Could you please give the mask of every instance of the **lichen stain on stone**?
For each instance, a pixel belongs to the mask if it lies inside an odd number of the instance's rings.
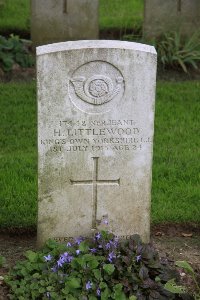
[[[54,201],[52,196],[51,193],[48,193],[48,194],[40,196],[39,198],[38,196],[38,202],[40,202],[40,203],[44,201],[46,201],[48,203],[53,203]]]
[[[49,195],[43,199],[45,200],[49,203],[53,203],[54,201],[51,195]]]
[[[48,235],[44,233],[50,232],[54,230],[55,230],[55,228],[57,224],[57,219],[52,217],[48,217],[50,216],[46,217],[42,217],[44,218],[38,222],[40,224],[40,228],[42,228],[42,232],[43,232],[45,236],[49,236]],[[49,226],[46,226],[47,225]]]

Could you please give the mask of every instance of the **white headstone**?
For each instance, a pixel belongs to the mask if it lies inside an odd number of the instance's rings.
[[[152,46],[128,42],[114,41],[76,41],[37,47],[38,115],[39,178],[38,245],[42,245],[49,237],[62,241],[70,237],[90,235],[97,228],[103,219],[108,219],[109,224],[108,228],[119,237],[126,238],[135,233],[139,233],[144,241],[148,241],[150,232],[150,206],[153,140],[154,124],[154,103],[156,79],[156,52]]]
[[[72,40],[87,39],[98,39],[99,30],[98,17],[98,8],[99,0],[31,0],[31,38],[34,46],[42,45],[52,43]]]
[[[153,38],[161,35],[165,33],[172,32],[176,31],[181,33],[186,36],[191,36],[195,31],[199,31],[200,23],[200,0],[145,0],[144,19],[143,33],[144,37],[149,38]]]

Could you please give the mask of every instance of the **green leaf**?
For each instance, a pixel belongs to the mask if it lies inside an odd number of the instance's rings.
[[[86,241],[82,241],[84,242],[81,242],[79,246],[79,250],[81,250],[83,252],[87,252],[89,249],[89,247]]]
[[[115,298],[114,299],[122,300],[126,300],[126,297],[123,291],[122,290],[123,287],[122,284],[118,284],[114,286],[114,292],[115,290],[114,294]]]
[[[46,247],[50,249],[51,250],[52,250],[58,246],[58,243],[54,240],[50,239],[46,242],[45,247]]]
[[[38,273],[35,273],[31,276],[35,279],[38,279],[42,276]]]
[[[2,267],[6,264],[6,260],[5,257],[4,257],[0,255],[0,267]]]
[[[183,268],[183,269],[191,274],[194,274],[194,270],[193,269],[189,263],[185,261],[176,261],[176,266]]]
[[[99,263],[97,259],[96,260],[94,255],[93,258],[93,260],[89,261],[87,264],[90,269],[94,269],[98,267]]]
[[[144,266],[143,265],[140,269],[139,273],[139,277],[143,280],[147,279],[148,277],[148,269]]]
[[[81,284],[80,286],[80,279],[76,278],[72,277],[74,278],[69,278],[69,280],[67,282],[67,286],[70,288],[75,289],[80,288]]]
[[[13,54],[8,54],[10,55],[1,55],[0,60],[1,61],[2,59],[3,65],[3,70],[5,71],[9,71],[11,70],[14,63],[14,61],[12,55]]]
[[[84,266],[85,262],[83,258],[84,257],[76,257],[78,258],[74,258],[71,262],[71,264],[72,268],[78,270]]]
[[[98,269],[93,269],[93,271],[94,275],[97,280],[100,280],[102,276],[101,273],[102,272]]]
[[[90,297],[89,295],[89,300],[97,300],[97,297],[96,297],[92,295]]]
[[[46,289],[47,288],[41,287],[39,289],[39,293],[43,294],[44,292],[45,294]]]
[[[66,299],[69,300],[76,300],[78,299],[74,297],[70,294],[71,295],[68,295]],[[55,297],[55,299],[56,299],[56,298]]]
[[[107,274],[108,273],[110,275],[114,272],[115,268],[116,267],[112,264],[105,264],[103,267],[103,268]]]
[[[107,284],[105,282],[101,282],[99,285],[100,289],[104,289],[107,288]]]
[[[185,287],[181,286],[179,286],[175,283],[175,279],[172,279],[168,281],[164,286],[165,289],[170,292],[174,294],[179,294],[184,293],[186,292]]]
[[[63,287],[62,292],[64,295],[68,295],[70,293],[70,289],[67,285],[67,284],[66,282],[64,289]]]
[[[87,254],[89,253],[85,254],[84,253],[83,259],[84,257],[85,262],[88,262],[94,259],[94,256],[91,254]],[[96,260],[96,257],[95,258]]]
[[[129,300],[137,300],[136,296],[133,295],[129,297]]]
[[[107,287],[101,294],[101,300],[106,300],[111,299],[109,297],[111,294],[109,289]]]
[[[28,250],[25,254],[25,255],[30,262],[37,262],[38,256],[38,254],[37,253],[30,250]]]
[[[122,291],[123,285],[121,283],[114,286],[114,291]]]
[[[20,66],[25,67],[29,67],[33,65],[34,61],[33,57],[29,54],[28,47],[27,43],[23,42],[18,36],[11,35],[8,39],[4,38],[5,37],[0,36],[0,63],[4,71],[11,71],[14,63],[18,63]]]
[[[155,282],[161,282],[161,280],[159,276],[156,276],[155,278]]]
[[[137,245],[141,244],[142,240],[141,242],[141,238],[140,235],[136,234],[133,234],[131,237],[131,242],[133,242]]]

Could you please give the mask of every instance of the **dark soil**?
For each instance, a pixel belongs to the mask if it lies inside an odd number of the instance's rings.
[[[124,28],[122,27],[121,29],[117,28],[105,29],[100,30],[99,34],[99,38],[102,39],[121,40],[119,39],[125,38],[128,36],[132,36],[136,37],[138,36],[141,40],[142,32],[142,28],[140,27],[132,29],[128,28]],[[11,34],[17,35],[22,39],[24,39],[31,40],[30,31],[15,29],[17,28],[11,28],[9,29],[4,29],[6,30],[1,29],[0,34],[0,35],[4,36],[8,38]]]
[[[23,68],[18,65],[19,64],[14,64],[11,72],[4,72],[0,67],[0,82],[29,82],[33,80],[36,80],[36,71],[35,67],[29,68]],[[176,82],[179,81],[200,80],[200,68],[196,70],[195,69],[191,69],[190,68],[189,73],[184,73],[182,70],[178,69],[175,70],[171,69],[165,69],[159,68],[157,74],[157,80]]]
[[[200,277],[200,224],[190,223],[184,224],[167,224],[153,225],[151,229],[151,241],[159,253],[161,258],[167,259],[171,262],[178,260],[186,260],[192,265],[197,275]],[[18,260],[22,260],[24,258],[23,254],[28,250],[36,250],[36,230],[33,228],[26,229],[12,228],[12,229],[0,231],[0,254],[6,258],[6,265],[4,268],[0,268],[0,300],[7,300],[8,290],[3,281],[3,277],[8,271]],[[193,285],[191,278],[181,270],[182,280],[190,289]]]

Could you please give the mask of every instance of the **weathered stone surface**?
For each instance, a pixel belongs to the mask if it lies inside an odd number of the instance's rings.
[[[135,233],[139,233],[145,242],[149,240],[150,226],[150,205],[153,139],[154,125],[154,102],[156,78],[156,53],[153,47],[135,43],[115,41],[76,41],[37,47],[38,115],[39,178],[38,246],[50,237],[60,240],[82,235],[90,235],[94,230],[98,230],[100,222],[106,218],[109,222],[109,229],[121,237],[128,237]]]
[[[148,38],[155,37],[167,32],[172,31],[179,31],[183,34],[187,36],[191,36],[195,31],[199,30],[200,24],[200,1],[198,0],[145,0],[144,24],[143,29],[143,35]]]
[[[31,0],[31,37],[34,46],[42,45],[52,43],[72,40],[87,39],[98,39],[98,0]]]

